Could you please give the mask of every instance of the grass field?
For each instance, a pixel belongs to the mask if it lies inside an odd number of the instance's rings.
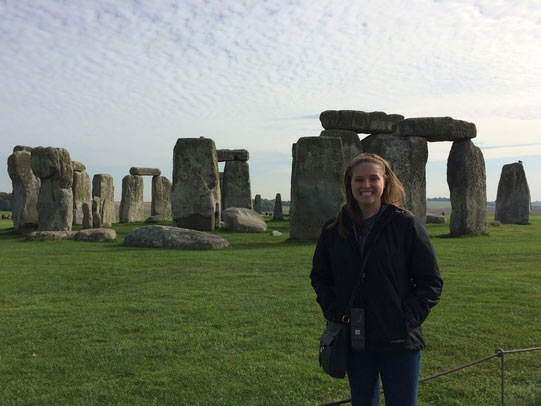
[[[230,241],[232,248],[218,251],[191,251],[126,247],[121,244],[126,233],[142,224],[114,225],[119,238],[110,244],[69,241],[27,241],[12,232],[10,221],[0,222],[0,405],[314,405],[349,398],[347,381],[328,378],[317,365],[317,345],[324,323],[308,279],[315,242],[296,242],[288,239],[288,222],[269,222],[269,228],[284,232],[281,237],[271,237],[268,233],[246,234],[221,231],[216,233]],[[443,296],[424,325],[427,347],[423,353],[421,378],[490,355],[496,348],[511,349],[541,346],[541,216],[533,216],[529,226],[506,225],[490,229],[486,237],[447,238],[448,225],[428,225],[444,279]],[[420,385],[419,405],[497,405],[500,398],[500,360],[496,359]],[[541,406],[541,351],[506,356],[506,405]]]

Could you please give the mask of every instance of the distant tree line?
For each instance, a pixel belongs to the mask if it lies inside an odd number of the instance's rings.
[[[275,199],[266,199],[262,198],[261,201],[261,207],[262,211],[273,211],[274,209]],[[290,201],[286,201],[282,200],[282,207],[286,207],[290,206]]]

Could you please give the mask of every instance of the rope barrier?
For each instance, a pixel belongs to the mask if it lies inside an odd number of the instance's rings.
[[[469,367],[476,365],[494,358],[501,358],[501,405],[504,406],[504,358],[505,354],[512,354],[536,351],[541,350],[541,346],[535,347],[524,349],[518,349],[510,350],[496,349],[495,353],[480,359],[436,374],[419,380],[419,384],[445,375],[450,374]],[[335,406],[350,403],[351,399],[342,400],[319,405],[322,406]]]

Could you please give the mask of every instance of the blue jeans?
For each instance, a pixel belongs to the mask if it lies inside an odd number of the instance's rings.
[[[380,391],[379,386],[379,377],[381,376],[386,406],[416,406],[417,392],[420,369],[421,351],[375,351],[361,352],[351,351],[348,369],[348,377],[351,390],[351,406],[379,406]]]

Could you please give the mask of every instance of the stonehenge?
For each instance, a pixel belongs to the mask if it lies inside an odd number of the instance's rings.
[[[73,177],[73,168],[71,159],[68,151],[64,148],[42,147],[37,147],[32,149],[30,162],[32,170],[36,176],[40,178],[40,185],[37,204],[38,218],[38,229],[41,231],[71,231],[73,216],[73,193],[72,189]]]
[[[219,184],[219,174],[216,147],[213,140],[206,138],[179,138],[175,145],[173,153],[173,179],[171,193],[171,204],[173,220],[173,224],[179,227],[202,231],[214,231],[220,221],[221,203],[221,196]]]
[[[13,153],[8,158],[8,173],[12,181],[12,215],[14,231],[18,233],[30,229],[34,229],[38,227],[38,218],[37,203],[40,186],[40,179],[34,175],[30,165],[32,148],[17,146],[13,149]]]
[[[320,230],[301,233],[302,224],[309,224],[311,218],[319,218],[320,227],[325,220],[334,216],[338,210],[328,209],[327,215],[321,215],[320,210],[337,196],[336,187],[342,183],[343,170],[352,158],[361,152],[376,153],[389,161],[395,173],[404,185],[406,194],[403,206],[410,211],[422,222],[426,223],[426,174],[425,168],[428,157],[427,142],[451,141],[453,145],[448,160],[448,182],[451,196],[452,214],[450,224],[450,234],[454,236],[466,234],[477,234],[486,232],[486,176],[483,155],[471,140],[477,136],[475,124],[449,117],[430,117],[406,118],[399,114],[387,114],[383,112],[367,112],[348,110],[326,110],[319,115],[323,129],[319,138],[336,138],[341,140],[342,157],[334,149],[317,145],[316,141],[310,141],[313,145],[309,148],[306,139],[318,137],[303,137],[293,145],[293,156],[291,190],[290,230],[292,238],[317,238]],[[342,175],[329,183],[336,182],[335,189],[319,187],[318,193],[310,192],[309,170],[304,173],[299,164],[304,159],[311,160],[313,155],[326,162],[327,154],[334,155],[334,159],[342,164]],[[337,171],[334,161],[325,164],[324,173]],[[317,186],[322,183],[319,179],[311,183]],[[367,135],[363,138],[358,138],[360,133]],[[319,171],[314,166],[313,173]]]
[[[426,222],[426,165],[428,157],[428,142],[453,142],[447,163],[447,182],[450,190],[452,211],[449,226],[451,236],[486,233],[486,174],[483,155],[472,141],[476,136],[475,124],[449,117],[422,117],[406,118],[399,114],[345,110],[328,110],[321,113],[320,119],[323,129],[317,137],[301,137],[292,147],[290,229],[292,238],[307,239],[316,238],[323,222],[334,215],[344,200],[343,171],[352,158],[363,152],[375,153],[388,160],[407,192],[402,206],[411,212],[422,222]],[[119,216],[119,222],[140,222],[144,218],[143,176],[152,176],[152,197],[151,216],[153,222],[166,220],[172,217],[174,226],[202,231],[212,231],[219,226],[222,212],[230,208],[241,208],[261,213],[261,196],[257,194],[252,202],[249,167],[249,152],[244,149],[217,149],[213,139],[199,138],[178,138],[173,151],[173,182],[169,181],[158,168],[132,167],[123,179]],[[68,151],[61,148],[16,146],[8,159],[8,171],[13,183],[12,207],[15,230],[38,227],[40,231],[71,231],[72,224],[90,228],[110,227],[115,220],[114,188],[112,176],[105,174],[94,175],[90,189],[90,178],[83,163],[70,160]],[[503,166],[498,192],[495,219],[503,223],[528,224],[530,211],[529,190],[521,163]],[[275,201],[273,220],[283,220],[281,196],[278,192]],[[218,170],[218,162],[225,162],[223,173]]]
[[[498,185],[494,220],[504,224],[529,224],[529,217],[531,209],[531,203],[530,192],[523,165],[521,162],[503,165],[500,178]]]

